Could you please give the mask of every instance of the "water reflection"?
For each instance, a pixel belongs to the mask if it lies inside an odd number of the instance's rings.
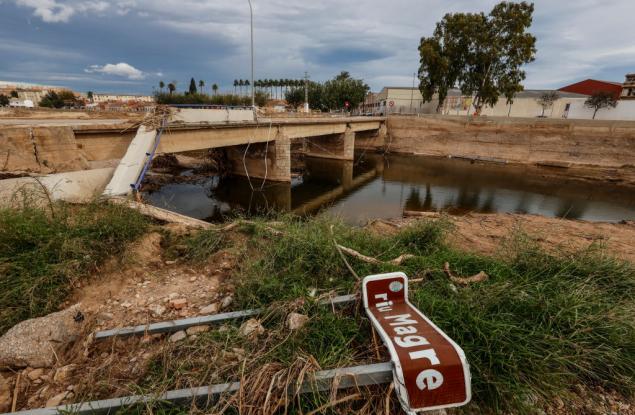
[[[238,177],[223,179],[210,177],[193,184],[170,184],[145,196],[151,203],[191,216],[212,221],[237,211],[248,213],[277,210],[308,214],[323,210],[339,215],[351,223],[361,223],[371,218],[389,218],[400,217],[404,210],[425,211],[446,211],[452,214],[462,214],[468,212],[514,212],[599,221],[635,220],[635,197],[629,189],[575,181],[546,178],[543,170],[499,165],[475,164],[459,160],[392,156],[386,159],[377,155],[366,155],[354,162],[322,159],[305,159],[306,169],[302,176],[294,178],[291,183],[266,183],[260,190],[261,184]]]

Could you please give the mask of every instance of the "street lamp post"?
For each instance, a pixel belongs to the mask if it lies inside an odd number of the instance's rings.
[[[252,108],[255,108],[255,100],[254,77],[254,48],[253,25],[253,9],[252,5],[251,0],[248,0],[249,5],[250,9],[250,17],[251,39],[251,88]]]

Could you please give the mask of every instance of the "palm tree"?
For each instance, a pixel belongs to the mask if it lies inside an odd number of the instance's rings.
[[[248,95],[249,95],[249,91],[250,81],[245,79],[244,84],[246,87],[245,94]]]
[[[176,81],[173,81],[168,84],[168,86],[169,94],[172,95],[172,94],[176,89]]]
[[[242,88],[244,86],[244,82],[241,78],[238,83],[239,87],[240,95],[243,95]]]
[[[215,96],[217,95],[217,92],[219,88],[217,84],[215,82],[212,86],[212,90]]]
[[[201,94],[205,93],[204,92],[205,81],[203,80],[199,80],[199,93]]]
[[[283,79],[279,79],[278,81],[278,85],[280,88],[280,99],[282,99],[282,90],[284,86],[285,82],[285,80]]]
[[[160,81],[159,83],[159,87],[162,94],[163,92],[163,88],[164,90],[165,85],[164,81]]]
[[[238,80],[235,79],[233,83],[234,89],[234,95],[236,95],[236,89],[239,83],[238,84]]]

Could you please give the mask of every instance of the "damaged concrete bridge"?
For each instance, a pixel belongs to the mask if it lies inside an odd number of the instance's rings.
[[[110,194],[120,194],[123,188],[129,190],[139,174],[150,150],[156,145],[156,154],[178,153],[217,148],[224,148],[232,166],[233,174],[281,182],[291,182],[291,152],[296,149],[311,157],[345,160],[353,160],[356,141],[385,137],[386,131],[385,118],[375,117],[343,117],[254,119],[251,110],[219,121],[214,119],[217,110],[188,109],[179,111],[177,116],[171,116],[158,142],[156,131],[135,128],[124,124],[72,124],[72,140],[66,136],[64,148],[46,150],[51,151],[60,150],[58,158],[65,159],[77,158],[78,154],[92,166],[112,165],[113,161],[120,160],[118,168],[109,167],[51,174],[39,183],[53,183],[57,188],[49,189],[57,198],[73,201],[98,194],[112,185],[113,175],[120,180],[119,189]],[[28,182],[28,178],[0,180],[0,196],[21,183]],[[120,169],[127,169],[134,172],[118,175]],[[55,140],[47,140],[47,146],[55,147]],[[3,152],[3,143],[0,139],[0,156]],[[24,134],[26,138],[34,135]],[[6,149],[7,155],[12,150]]]

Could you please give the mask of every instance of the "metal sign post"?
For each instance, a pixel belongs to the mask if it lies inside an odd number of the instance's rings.
[[[429,411],[465,405],[471,400],[471,387],[469,367],[462,349],[408,301],[408,279],[403,272],[368,276],[363,281],[363,300],[367,314],[389,351],[393,365],[393,374],[395,386],[400,402],[407,413],[422,411]]]

